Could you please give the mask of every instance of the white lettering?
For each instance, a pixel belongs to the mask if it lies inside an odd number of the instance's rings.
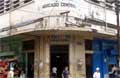
[[[61,2],[59,6],[59,3],[53,3],[45,4],[41,7],[43,8],[56,7],[60,7],[58,6],[65,7],[69,7],[76,8],[76,6],[75,5],[71,3],[67,3]]]

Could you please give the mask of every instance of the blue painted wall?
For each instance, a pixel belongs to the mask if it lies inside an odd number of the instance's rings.
[[[95,71],[96,67],[99,67],[100,69],[101,74],[101,78],[104,78],[104,74],[108,74],[109,70],[108,72],[108,68],[109,64],[117,64],[117,56],[118,54],[116,46],[116,42],[112,40],[100,39],[95,38],[93,41],[93,52],[94,50],[93,57],[93,73]]]

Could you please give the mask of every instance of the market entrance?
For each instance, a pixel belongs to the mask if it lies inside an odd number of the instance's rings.
[[[51,45],[50,48],[50,59],[51,57],[50,62],[50,72],[51,72],[53,67],[56,67],[57,69],[57,75],[58,77],[56,78],[63,78],[61,76],[63,69],[64,71],[65,66],[69,66],[69,46],[67,45]]]

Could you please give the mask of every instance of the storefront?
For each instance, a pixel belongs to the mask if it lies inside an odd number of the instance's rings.
[[[118,65],[118,57],[117,59],[118,55],[117,49],[116,45],[116,42],[112,40],[102,39],[96,39],[96,37],[93,41],[93,52],[94,50],[93,57],[93,68],[94,72],[97,66],[98,67],[100,68],[100,73],[101,71],[102,78],[107,78],[109,73],[110,71],[111,73],[112,68],[114,65]]]
[[[52,68],[55,67],[56,67],[58,71],[57,70],[58,78],[62,77],[61,76],[62,72],[66,66],[68,66],[72,78],[86,78],[86,64],[88,65],[87,67],[91,66],[92,61],[93,63],[93,67],[92,65],[93,70],[93,72],[91,68],[90,71],[92,71],[90,75],[91,78],[92,74],[96,67],[100,67],[101,75],[102,73],[102,78],[106,78],[105,77],[109,72],[114,64],[117,64],[117,56],[118,54],[116,50],[116,42],[112,40],[100,39],[93,39],[92,43],[93,47],[90,48],[93,48],[93,53],[91,54],[86,54],[85,43],[85,39],[91,38],[92,41],[92,36],[89,35],[91,34],[85,34],[88,36],[84,36],[84,34],[80,32],[79,34],[74,32],[74,33],[67,32],[67,33],[55,31],[56,32],[49,32],[43,33],[37,32],[41,34],[40,35],[34,34],[34,36],[32,35],[23,36],[22,38],[16,41],[13,39],[14,42],[11,41],[12,44],[8,46],[11,46],[11,51],[15,52],[14,53],[13,55],[15,56],[19,66],[24,71],[27,78],[36,78],[41,77],[46,78],[50,78]],[[87,60],[86,58],[87,56]],[[90,61],[91,59],[91,63]],[[88,61],[90,62],[87,62]]]
[[[1,49],[0,54],[0,69],[1,73],[0,71],[1,76],[0,77],[2,78],[6,78],[7,76],[7,74],[10,70],[12,68],[14,69],[14,73],[16,77],[19,77],[21,72],[23,71],[26,77],[29,78],[34,78],[34,39],[30,40],[24,40],[24,37],[20,38],[22,37],[15,37],[14,36],[10,37],[2,38],[0,41],[1,41],[0,48],[1,48],[0,51]]]
[[[15,76],[19,76],[20,75],[20,71],[23,69],[24,69],[25,64],[23,55],[22,50],[22,42],[20,38],[14,37],[11,38],[10,36],[9,38],[7,37],[0,39],[0,43],[1,41],[0,46],[0,66],[1,64],[0,68],[1,66],[0,71],[1,71],[0,74],[2,74],[0,77],[2,78],[6,78],[8,73],[12,67],[14,70],[14,74]]]
[[[38,36],[35,40],[35,58],[34,69],[35,73],[34,71],[34,76],[35,78],[39,77],[50,78],[51,70],[53,67],[57,67],[58,72],[57,70],[58,78],[62,77],[61,76],[62,72],[67,65],[69,68],[70,74],[71,72],[71,77],[74,78],[74,77],[76,78],[80,77],[81,78],[85,78],[86,74],[85,76],[85,56],[84,41],[80,36],[68,34],[67,35],[65,34],[50,34],[52,35],[48,35],[40,36],[38,39]]]

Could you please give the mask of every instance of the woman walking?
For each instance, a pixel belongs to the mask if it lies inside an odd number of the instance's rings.
[[[62,73],[62,78],[69,78],[70,73],[69,72],[68,67],[65,67],[65,68]]]

